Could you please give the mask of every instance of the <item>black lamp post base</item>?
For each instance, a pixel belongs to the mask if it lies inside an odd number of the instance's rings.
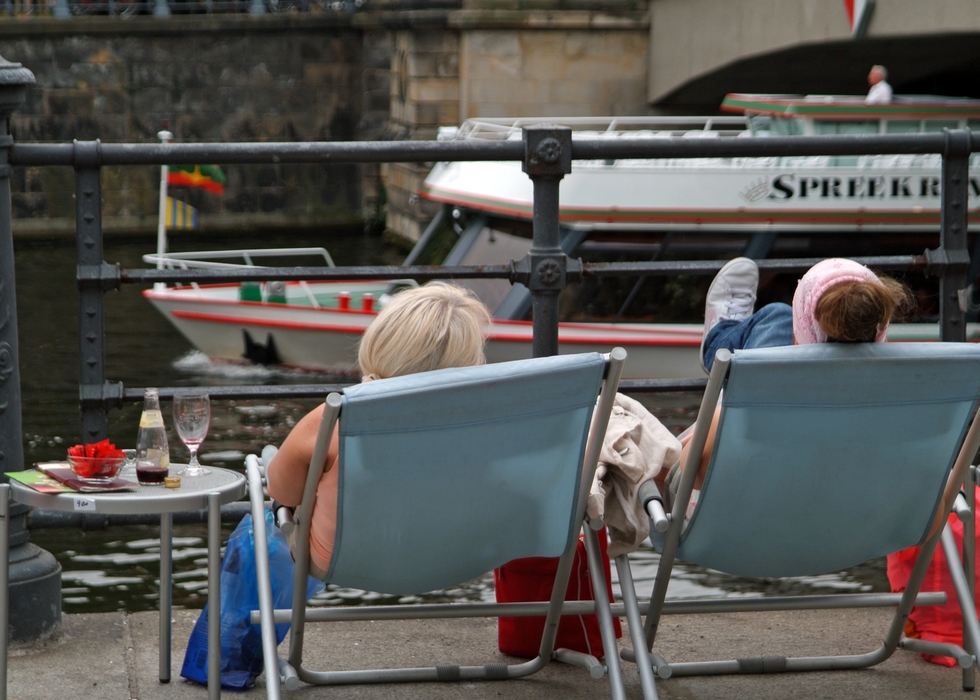
[[[51,553],[29,542],[10,551],[8,641],[12,643],[35,641],[46,638],[56,631],[61,621],[61,565]]]

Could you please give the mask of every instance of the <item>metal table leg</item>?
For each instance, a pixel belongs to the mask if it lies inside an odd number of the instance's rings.
[[[221,691],[220,674],[220,571],[221,566],[220,553],[221,520],[220,505],[220,494],[212,491],[208,496],[208,619],[208,700],[219,700]]]
[[[9,507],[10,489],[9,484],[0,484],[0,700],[7,700],[7,642],[9,611]]]
[[[160,542],[160,608],[159,631],[159,679],[161,683],[168,683],[171,679],[171,630],[172,608],[172,514],[166,513],[161,515]]]

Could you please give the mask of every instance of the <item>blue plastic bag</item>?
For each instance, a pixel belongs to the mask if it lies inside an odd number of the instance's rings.
[[[260,626],[250,623],[250,612],[259,608],[254,551],[254,533],[251,514],[246,514],[229,538],[220,571],[221,618],[221,686],[226,689],[243,691],[253,686],[255,678],[264,670]],[[274,524],[271,511],[265,510],[273,604],[276,609],[291,608],[295,566],[285,536]],[[206,603],[191,633],[180,676],[206,685],[208,672],[207,637],[208,607]],[[324,581],[309,577],[307,585],[307,599],[325,589]],[[289,623],[276,624],[276,641],[281,643],[289,629]]]

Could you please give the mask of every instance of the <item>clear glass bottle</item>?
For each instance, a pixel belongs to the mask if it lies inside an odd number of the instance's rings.
[[[138,482],[145,484],[162,484],[169,471],[169,446],[160,405],[159,393],[157,388],[146,388],[144,394],[144,407],[141,415],[136,450],[136,471]]]

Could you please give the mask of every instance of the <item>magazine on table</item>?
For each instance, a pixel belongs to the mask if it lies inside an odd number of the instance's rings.
[[[42,493],[56,494],[61,493],[99,493],[123,491],[134,491],[138,489],[138,483],[118,477],[103,483],[93,483],[82,480],[72,471],[70,464],[66,461],[60,462],[45,462],[35,463],[35,469],[8,473],[8,477],[34,489]]]

